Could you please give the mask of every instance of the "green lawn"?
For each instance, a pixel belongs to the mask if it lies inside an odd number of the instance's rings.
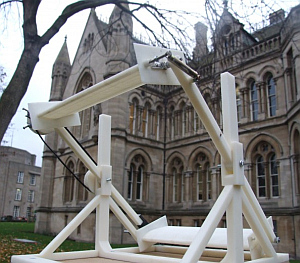
[[[34,233],[34,223],[0,222],[0,263],[10,263],[10,257],[13,255],[32,254],[39,253],[53,238],[52,236],[42,235]],[[59,248],[57,251],[72,251],[89,250],[94,249],[94,243],[85,243],[66,240]],[[36,243],[25,243],[14,241],[15,238],[22,239],[27,239],[36,241]],[[300,263],[300,260],[291,260],[290,263]]]
[[[52,236],[42,235],[34,233],[34,223],[4,222],[0,222],[0,263],[9,263],[12,255],[28,254],[32,254],[39,253],[53,238]],[[94,243],[85,243],[66,240],[59,248],[57,251],[70,251],[87,250],[94,249]],[[27,239],[36,241],[36,243],[26,243],[15,241],[13,240],[17,238],[18,239]]]

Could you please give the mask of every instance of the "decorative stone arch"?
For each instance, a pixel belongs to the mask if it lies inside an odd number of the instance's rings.
[[[204,87],[201,91],[202,96],[205,97],[206,94],[209,94],[207,95],[212,96],[212,89],[209,87]]]
[[[213,154],[209,148],[204,146],[200,146],[193,150],[189,157],[188,158],[188,170],[193,170],[193,164],[195,159],[200,152],[203,152],[207,157],[208,155],[209,161],[212,165],[213,163]]]
[[[154,108],[155,103],[154,102],[152,97],[150,96],[146,96],[148,97],[144,97],[143,101],[143,105],[146,105],[147,103],[151,106],[150,109],[153,110]]]
[[[69,156],[65,162],[66,165],[68,165],[68,163],[73,162],[74,166],[74,174],[78,166],[78,163],[79,159],[77,159],[73,156]],[[67,168],[64,166],[63,167],[63,175],[67,174],[66,173]]]
[[[255,79],[253,80],[258,81],[259,77],[257,73],[253,71],[249,71],[251,72],[248,72],[243,76],[242,81],[245,87],[246,85],[247,87],[248,82],[249,84],[249,79]]]
[[[177,151],[176,151],[172,153],[167,157],[166,162],[166,171],[168,172],[170,168],[170,163],[174,158],[178,158],[182,161],[183,165],[183,169],[186,170],[187,170],[187,161],[184,155],[181,153]]]
[[[275,151],[278,155],[278,156],[282,156],[284,152],[282,147],[278,139],[268,134],[260,134],[256,136],[246,145],[245,150],[245,158],[246,162],[251,162],[252,154],[254,150],[254,149],[260,142],[265,141],[272,145],[273,146]]]
[[[131,93],[130,93],[128,97],[128,100],[129,104],[133,102],[134,98],[135,99],[138,101],[138,105],[143,105],[143,103],[144,103],[142,98],[140,94],[136,91],[135,91]]]
[[[259,77],[260,75],[260,80],[266,82],[266,80],[269,74],[273,74],[272,75],[275,79],[276,74],[276,70],[275,66],[269,65],[268,65],[264,67],[258,72]]]
[[[130,163],[133,158],[137,155],[141,155],[145,160],[145,161],[147,164],[147,168],[148,172],[151,172],[153,169],[153,164],[150,156],[144,149],[140,148],[136,149],[135,149],[128,154],[126,159],[125,162],[125,169],[128,170],[130,169]]]
[[[79,92],[81,90],[78,90],[80,85],[80,83],[87,74],[89,74],[91,78],[90,79],[90,83],[88,83],[92,85],[87,85],[87,87],[85,89],[96,83],[96,75],[94,71],[91,67],[85,67],[81,72],[78,78],[74,87],[73,94],[75,94]]]

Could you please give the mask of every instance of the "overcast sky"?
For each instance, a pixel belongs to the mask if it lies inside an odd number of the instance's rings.
[[[37,165],[41,166],[41,157],[43,149],[43,145],[38,136],[28,129],[24,130],[23,128],[26,124],[25,112],[21,108],[28,108],[28,103],[33,102],[40,102],[48,101],[50,92],[52,67],[58,53],[67,34],[67,42],[71,61],[72,63],[76,51],[90,11],[86,10],[69,19],[59,32],[42,51],[40,55],[40,60],[36,67],[29,85],[28,91],[22,101],[17,113],[12,121],[12,129],[10,129],[4,139],[8,142],[3,145],[24,149],[37,156]],[[10,79],[15,69],[22,51],[22,29],[20,24],[15,21],[18,14],[18,9],[13,9],[8,15],[7,25],[4,22],[3,13],[1,13],[0,28],[0,66],[4,66],[4,70],[7,74],[6,83]],[[39,8],[37,20],[39,33],[41,34],[50,26],[66,5],[75,1],[67,0],[43,0]],[[203,6],[204,0],[168,0],[154,1],[149,0],[150,4],[155,4],[159,7],[161,6],[167,9],[181,10],[199,13],[199,17],[204,14]],[[107,6],[96,9],[98,16],[104,20],[108,19],[113,6]],[[284,1],[284,5],[280,6],[288,12],[290,7],[299,4],[300,0],[292,0],[288,1]],[[244,3],[249,2],[255,2],[252,0],[244,0]],[[192,24],[198,21],[191,21]]]

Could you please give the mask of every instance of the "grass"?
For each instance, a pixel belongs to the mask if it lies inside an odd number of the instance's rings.
[[[34,233],[34,223],[18,222],[0,222],[0,263],[10,263],[10,259],[12,255],[35,254],[40,252],[53,238],[52,236],[37,234]],[[94,243],[88,243],[78,242],[67,240],[56,250],[60,252],[72,251],[89,250],[94,249]],[[26,243],[15,241],[16,238],[21,239],[27,239],[36,241],[36,243]],[[300,260],[290,260],[291,263],[300,263]]]
[[[0,263],[9,263],[12,255],[33,254],[39,253],[53,238],[52,236],[43,235],[34,233],[34,223],[4,222],[0,222]],[[89,250],[94,249],[94,243],[88,243],[78,242],[67,240],[56,250],[60,252],[70,251]],[[36,241],[36,243],[26,243],[15,241],[16,237],[18,239],[27,239]]]

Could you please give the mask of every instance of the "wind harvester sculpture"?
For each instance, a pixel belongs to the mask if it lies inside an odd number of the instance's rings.
[[[87,186],[95,193],[94,197],[78,214],[39,254],[29,255],[13,256],[11,263],[27,263],[36,262],[43,263],[71,261],[69,262],[87,262],[93,258],[93,262],[164,262],[204,263],[209,262],[238,263],[245,262],[270,263],[289,262],[289,254],[277,253],[271,243],[279,241],[273,232],[272,219],[267,219],[250,186],[244,175],[243,146],[239,141],[234,77],[228,73],[221,73],[222,112],[223,116],[223,132],[219,127],[195,83],[195,79],[199,78],[198,74],[185,64],[184,53],[177,51],[171,51],[166,49],[135,44],[135,50],[138,64],[120,73],[62,101],[54,102],[29,103],[29,121],[32,129],[44,133],[55,130],[88,168],[84,181]],[[80,125],[78,112],[116,96],[145,84],[181,85],[203,123],[212,140],[221,156],[221,172],[223,189],[215,203],[201,227],[168,226],[166,215],[144,226],[142,219],[130,206],[112,184],[112,168],[110,164],[111,138],[111,127],[110,116],[100,115],[99,119],[98,154],[96,165],[74,139],[63,127]],[[96,208],[95,245],[95,250],[53,253],[62,243],[84,220]],[[130,248],[112,249],[109,240],[109,215],[111,210],[114,214],[135,240],[139,246]],[[226,211],[227,228],[217,228],[218,224]],[[249,229],[243,229],[243,214],[250,227]]]

